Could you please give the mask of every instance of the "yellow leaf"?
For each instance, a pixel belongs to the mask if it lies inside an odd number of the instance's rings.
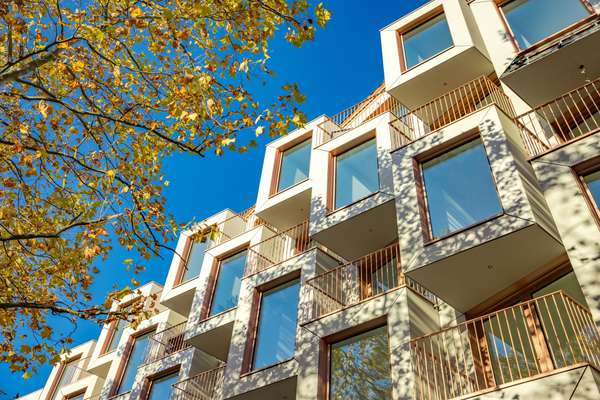
[[[85,64],[82,61],[78,60],[79,61],[74,61],[71,66],[74,71],[77,72],[81,72],[85,68]]]
[[[231,144],[235,143],[236,138],[226,138],[221,141],[222,145],[227,146]]]
[[[264,127],[262,126],[258,126],[256,129],[256,136],[257,136],[261,135],[264,131]]]
[[[133,8],[130,14],[132,18],[138,18],[143,15],[143,14],[142,10],[138,7],[134,7],[136,8]]]

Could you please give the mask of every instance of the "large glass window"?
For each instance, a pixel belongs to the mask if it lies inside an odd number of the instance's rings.
[[[165,400],[170,398],[172,390],[172,385],[178,381],[178,372],[174,372],[174,373],[152,380],[147,400]]]
[[[263,293],[260,306],[260,313],[257,334],[254,351],[253,369],[259,369],[294,357],[298,306],[299,298],[299,281],[296,280]]]
[[[336,157],[335,182],[335,209],[340,208],[363,198],[379,190],[379,183],[376,142],[375,138],[368,141],[341,154]]]
[[[590,13],[581,0],[513,0],[503,5],[502,8],[507,21],[520,48],[525,49],[551,35],[587,17]]]
[[[52,400],[62,399],[60,392],[61,388],[68,385],[74,381],[75,375],[78,369],[78,365],[82,359],[78,358],[66,362],[60,370],[60,376],[56,385],[53,393]]]
[[[451,47],[453,43],[445,15],[443,13],[438,16],[419,26],[403,34],[402,39],[406,67],[411,68]]]
[[[311,139],[307,139],[291,148],[284,151],[281,156],[281,162],[277,191],[281,191],[298,183],[308,178],[311,152]]]
[[[595,204],[597,211],[600,207],[600,170],[595,172],[587,175],[583,179]]]
[[[144,362],[147,346],[151,337],[155,331],[151,331],[135,338],[128,357],[119,386],[115,394],[122,394],[131,390],[134,382],[138,367]]]
[[[203,240],[194,240],[188,253],[188,256],[185,264],[184,271],[181,277],[180,282],[185,282],[189,280],[193,279],[199,276],[202,265],[204,258],[205,252],[207,248],[210,241],[208,237],[203,237]]]
[[[110,352],[116,350],[120,341],[123,332],[128,325],[128,321],[119,319],[115,321],[109,338],[110,342],[106,348],[106,352]]]
[[[210,315],[215,315],[230,309],[236,307],[237,305],[241,282],[243,275],[246,261],[247,251],[241,252],[220,261],[218,275],[212,300]]]
[[[490,168],[482,142],[479,138],[460,146],[442,155],[422,164],[423,178],[426,194],[432,234],[433,238],[438,238],[472,225],[503,212],[500,204]]]
[[[332,344],[330,350],[330,383],[329,388],[331,400],[361,399],[366,400],[384,400],[392,398],[392,387],[389,356],[389,345],[387,331],[387,327],[383,326],[343,341]]]

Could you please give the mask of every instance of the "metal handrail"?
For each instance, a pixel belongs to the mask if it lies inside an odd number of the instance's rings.
[[[184,341],[186,325],[187,321],[179,324],[169,327],[161,331],[157,332],[151,336],[146,349],[146,355],[143,364],[147,364],[155,362],[192,346]]]
[[[220,398],[223,381],[224,371],[226,365],[224,364],[212,370],[202,372],[192,377],[173,384],[172,400],[215,400]]]

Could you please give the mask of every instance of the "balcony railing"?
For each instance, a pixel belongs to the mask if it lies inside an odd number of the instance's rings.
[[[266,225],[266,222],[254,215],[255,206],[253,206],[239,213],[235,214],[216,224],[211,227],[211,240],[208,247],[211,248],[226,242],[258,226],[262,225]]]
[[[516,120],[521,130],[523,139],[530,156],[535,157],[559,146],[600,130],[600,78],[565,94],[556,99],[537,107],[530,111],[517,117]]]
[[[170,327],[164,330],[158,332],[151,336],[146,351],[146,355],[144,360],[144,364],[148,364],[157,361],[177,352],[187,349],[190,345],[184,341],[186,322],[184,322]]]
[[[514,110],[511,102],[499,86],[486,76],[482,76],[467,83],[423,105],[402,114],[390,122],[393,150],[402,147],[418,139],[434,132],[468,115],[494,104],[510,117],[514,117]]]
[[[175,383],[173,386],[172,400],[213,400],[220,399],[225,365],[224,365],[217,368],[203,372],[188,379]]]
[[[245,272],[245,276],[255,274],[275,265],[290,259],[310,249],[314,244],[309,235],[309,221],[308,220],[279,233],[274,233],[266,239],[252,246],[248,250]]]
[[[382,86],[376,90],[373,94],[356,104],[330,117],[320,124],[317,133],[316,142],[318,146],[328,142],[342,135],[352,129],[356,128],[369,121],[389,111],[397,116],[407,109],[394,98],[385,92]]]
[[[469,395],[477,392],[493,390],[499,386],[531,379],[548,372],[584,364],[600,365],[600,336],[589,310],[578,303],[563,292],[559,291],[471,320],[433,334],[410,341],[412,367],[415,378],[415,398],[419,400],[444,400]]]
[[[378,295],[383,294],[400,286],[407,285],[431,302],[436,303],[436,297],[430,292],[403,274],[400,265],[399,244],[394,244],[315,276],[307,281],[307,286],[311,300],[310,320],[314,320],[328,314],[333,313]]]

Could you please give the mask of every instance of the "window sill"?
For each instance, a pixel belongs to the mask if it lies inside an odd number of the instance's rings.
[[[292,189],[310,180],[310,178],[307,178],[298,182],[279,191],[269,194],[269,199],[276,197],[281,194],[291,190]]]
[[[348,204],[335,209],[331,210],[327,212],[326,217],[328,217],[337,212],[346,209],[355,205],[369,198],[374,197],[378,194],[382,193],[380,188],[376,191],[371,193]]]
[[[485,219],[452,232],[442,236],[434,238],[429,238],[425,240],[424,247],[428,246],[433,245],[439,242],[465,232],[471,229],[473,229],[479,226],[487,223],[506,215],[504,211],[493,215]]]
[[[232,311],[237,309],[237,306],[231,308],[218,313],[213,315],[208,316],[199,321],[199,323],[204,323],[211,320],[224,315]]]
[[[273,368],[280,366],[289,362],[295,360],[295,357],[292,357],[285,360],[277,362],[278,363],[273,364],[246,372],[240,374],[240,378],[244,378]]]
[[[454,43],[453,45],[438,52],[426,59],[410,67],[405,67],[405,68],[401,70],[401,74],[405,74],[412,71],[426,63],[451,50],[455,48],[455,47]]]

